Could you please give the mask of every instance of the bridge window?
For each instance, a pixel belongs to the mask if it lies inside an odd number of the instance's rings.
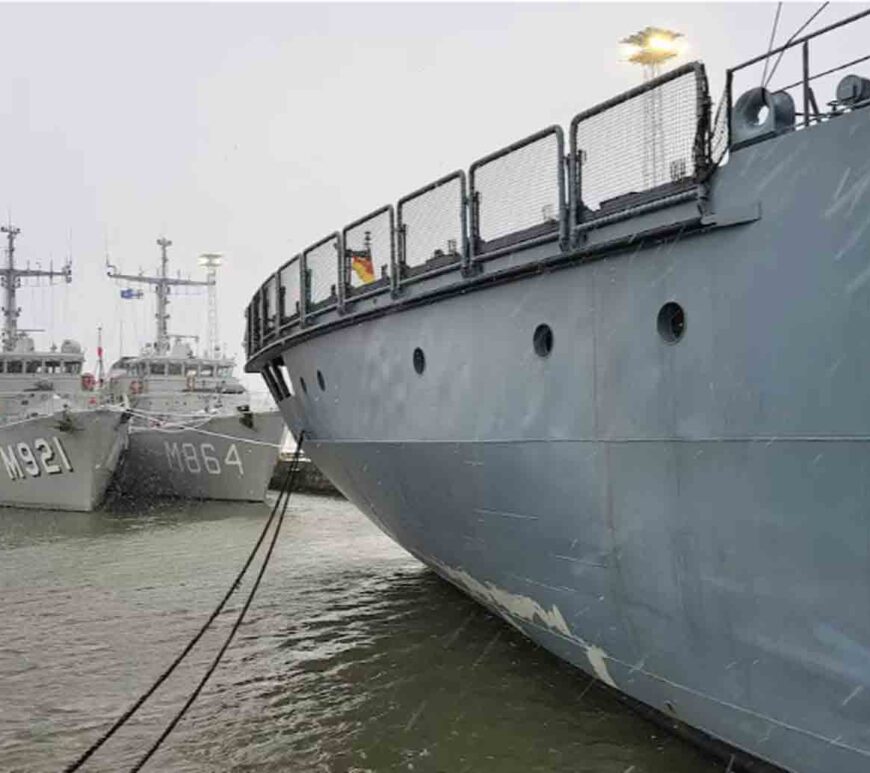
[[[52,374],[57,374],[61,373],[61,365],[60,361],[49,360],[45,362],[45,373]]]
[[[182,363],[168,363],[168,376],[182,376]]]
[[[166,363],[156,363],[152,362],[150,365],[150,371],[151,375],[157,375],[166,376]]]
[[[202,365],[200,368],[200,375],[204,377],[212,377],[214,374],[214,367],[211,365]]]
[[[6,373],[11,374],[21,374],[23,370],[23,365],[22,361],[18,360],[10,360],[7,365]]]
[[[26,362],[26,374],[39,374],[43,373],[43,364],[41,360],[30,360]]]
[[[63,373],[70,375],[79,375],[81,370],[81,363],[73,361],[74,362],[67,362],[63,363]]]

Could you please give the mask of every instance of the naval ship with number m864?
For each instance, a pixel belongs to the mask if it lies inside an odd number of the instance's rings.
[[[214,288],[216,263],[211,262],[206,281],[169,277],[167,249],[172,242],[162,237],[157,242],[161,249],[161,268],[158,276],[124,275],[109,265],[109,276],[130,283],[144,283],[154,287],[157,303],[155,342],[144,347],[138,356],[123,356],[110,367],[107,389],[112,405],[128,407],[132,415],[129,448],[118,475],[117,488],[121,495],[253,501],[263,501],[276,462],[284,427],[280,414],[273,406],[252,407],[250,394],[234,375],[235,361],[223,356],[211,329],[207,356],[197,356],[181,335],[172,342],[168,327],[168,306],[171,287],[188,286]],[[209,300],[211,322],[217,325],[213,294]],[[214,261],[216,255],[203,256]]]
[[[7,240],[5,265],[0,271],[4,293],[4,322],[0,361],[0,505],[44,509],[90,511],[100,504],[117,467],[127,441],[127,416],[103,405],[93,374],[83,373],[84,355],[79,343],[69,339],[47,351],[37,350],[29,331],[18,329],[17,291],[22,279],[71,281],[71,268],[68,263],[59,271],[15,267],[15,240],[20,230],[10,224],[1,228]]]
[[[664,720],[752,769],[778,768],[806,773],[866,773],[870,768],[870,114],[870,79],[844,71],[848,45],[834,44],[840,60],[833,68],[812,57],[823,39],[868,40],[868,11],[769,51],[799,58],[796,82],[759,88],[764,55],[727,70],[724,93],[714,111],[703,65],[686,64],[574,117],[567,132],[553,125],[383,207],[317,242],[269,275],[248,306],[248,371],[262,373],[292,433],[304,432],[310,458],[373,522],[416,557],[540,644]]]

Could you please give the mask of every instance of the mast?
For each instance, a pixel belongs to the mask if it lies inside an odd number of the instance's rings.
[[[218,253],[203,253],[199,259],[199,264],[206,268],[207,279],[209,283],[208,292],[207,347],[208,356],[216,359],[220,358],[220,349],[218,333],[218,323],[216,289],[216,271],[222,264],[222,255]]]
[[[172,245],[171,240],[161,236],[156,243],[161,249],[161,261],[159,274],[155,276],[137,275],[129,275],[120,273],[115,266],[107,262],[107,275],[111,278],[154,286],[157,302],[155,348],[158,355],[168,354],[170,349],[170,338],[168,330],[169,314],[167,310],[172,286],[212,286],[216,280],[211,275],[205,282],[179,278],[169,278],[168,273],[168,259],[167,248]]]
[[[0,233],[4,233],[7,239],[6,256],[6,266],[0,269],[0,280],[4,289],[4,305],[2,309],[4,318],[2,336],[2,351],[13,351],[19,335],[18,320],[21,310],[17,305],[16,294],[17,289],[20,285],[20,279],[24,277],[45,277],[49,278],[62,277],[67,283],[71,282],[71,262],[67,262],[59,272],[54,270],[18,269],[15,265],[15,240],[21,229],[11,224],[0,227]]]

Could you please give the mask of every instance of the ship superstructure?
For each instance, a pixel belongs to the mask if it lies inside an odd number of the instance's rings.
[[[267,278],[248,306],[248,371],[262,374],[294,435],[304,430],[311,460],[381,529],[426,564],[548,649],[667,718],[785,769],[810,773],[859,773],[870,769],[870,492],[870,336],[870,78],[838,72],[868,59],[835,44],[839,65],[820,65],[813,55],[818,37],[843,32],[867,41],[865,11],[727,71],[725,95],[713,112],[704,67],[686,64],[574,117],[568,130],[550,126],[398,200],[314,243]],[[798,55],[798,77],[777,91],[750,68],[782,53]],[[644,117],[653,108],[662,133],[653,175],[644,146]],[[746,72],[748,91],[734,91]]]
[[[123,356],[110,367],[107,389],[113,404],[129,406],[132,415],[130,448],[119,476],[118,488],[126,494],[216,499],[262,500],[277,458],[283,427],[279,413],[273,408],[257,409],[251,407],[251,397],[234,374],[235,362],[221,353],[215,333],[217,313],[210,299],[209,347],[205,355],[196,355],[184,336],[170,335],[168,306],[171,288],[178,286],[213,287],[216,280],[212,269],[204,282],[168,276],[168,239],[162,237],[156,241],[161,250],[160,271],[156,276],[122,274],[110,265],[108,276],[128,282],[153,286],[156,298],[156,328],[154,341],[144,346],[138,356]]]
[[[0,272],[4,293],[2,346],[0,354],[0,505],[90,511],[101,502],[126,443],[126,417],[104,407],[92,375],[84,372],[84,353],[78,342],[68,339],[48,350],[38,350],[29,331],[18,329],[18,319],[21,311],[17,304],[17,291],[23,279],[72,280],[69,262],[58,271],[16,267],[15,242],[20,230],[9,224],[1,229],[6,237],[6,261]]]

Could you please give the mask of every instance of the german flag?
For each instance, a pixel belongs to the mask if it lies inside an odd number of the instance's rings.
[[[367,253],[363,252],[354,252],[352,255],[351,267],[363,284],[368,284],[375,281],[375,277],[373,263],[371,256]]]

